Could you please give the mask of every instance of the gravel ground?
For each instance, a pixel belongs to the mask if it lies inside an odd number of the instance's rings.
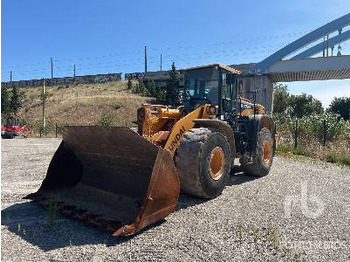
[[[288,158],[275,157],[273,167],[269,176],[257,179],[233,172],[229,183],[221,196],[213,200],[208,201],[181,195],[177,210],[162,222],[133,237],[127,238],[113,238],[110,234],[63,216],[58,217],[54,228],[47,225],[48,221],[47,211],[37,204],[21,199],[26,195],[37,190],[40,185],[52,156],[61,141],[57,139],[18,139],[14,140],[2,140],[1,195],[1,255],[3,261],[123,261],[127,260],[152,261],[157,260],[180,261],[196,261],[200,260],[217,261],[288,261],[292,260],[323,261],[350,261],[350,168],[305,159],[296,161]]]

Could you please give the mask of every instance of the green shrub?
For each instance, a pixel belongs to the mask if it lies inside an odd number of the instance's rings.
[[[276,152],[279,153],[284,154],[291,153],[293,150],[293,145],[290,143],[282,143],[278,145],[276,149]]]
[[[41,131],[42,134],[42,137],[45,137],[45,134],[43,132],[43,124],[41,120],[39,121],[34,121],[30,122],[25,118],[21,119],[21,121],[22,126],[23,125],[26,124],[29,128],[32,133],[31,132],[31,136],[35,137],[39,137]],[[56,129],[56,122],[51,119],[52,118],[47,118],[46,121],[46,136],[49,137],[53,135],[55,135]],[[58,123],[58,126],[62,126],[62,123]]]
[[[133,93],[138,94],[142,96],[154,97],[159,101],[164,101],[166,95],[164,90],[160,87],[158,87],[156,86],[154,81],[143,81],[139,80],[137,85],[132,87],[132,89],[131,89]]]
[[[306,115],[301,118],[297,119],[293,118],[289,115],[285,113],[280,113],[278,114],[274,114],[274,119],[277,124],[277,131],[282,134],[292,136],[294,136],[295,129],[295,125],[296,119],[298,122],[298,137],[311,138],[317,139],[319,142],[323,141],[324,133],[324,120],[326,124],[326,141],[333,141],[342,138],[350,138],[350,121],[346,121],[338,115],[333,113],[326,113],[319,115]]]
[[[350,155],[342,155],[338,157],[338,162],[344,165],[346,165],[350,166]]]
[[[325,162],[336,163],[337,161],[337,155],[335,153],[331,153],[327,155],[325,160],[327,161]]]
[[[132,88],[132,93],[138,94],[142,96],[147,96],[147,90],[145,86],[145,85],[142,80],[139,80],[137,84]]]
[[[101,116],[100,120],[98,121],[97,125],[102,126],[111,126],[112,124],[112,118],[110,114],[105,113],[104,112]]]
[[[133,86],[133,84],[131,80],[129,79],[128,78],[127,87],[129,90],[132,90]]]
[[[334,153],[331,153],[327,155],[325,160],[327,161],[325,162],[335,163],[339,163],[341,164],[350,166],[350,155],[338,155]]]
[[[292,154],[299,155],[304,155],[308,156],[308,154],[305,149],[302,145],[298,144],[299,145],[295,148],[294,146],[292,152],[294,153]]]
[[[307,154],[304,147],[302,145],[298,144],[299,145],[295,148],[294,144],[292,143],[285,142],[280,144],[279,144],[277,148],[276,147],[276,152],[284,154],[291,153],[292,153],[296,155],[305,155]]]

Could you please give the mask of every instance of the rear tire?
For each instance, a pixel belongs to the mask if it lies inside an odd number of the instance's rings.
[[[263,177],[261,176],[266,176],[269,172],[272,165],[273,159],[273,153],[274,147],[272,135],[270,130],[266,128],[262,128],[258,133],[256,149],[252,156],[252,162],[248,162],[248,157],[243,157],[240,159],[241,167],[240,169],[244,172],[249,175],[258,176]]]
[[[226,186],[231,168],[231,154],[229,145],[225,136],[219,132],[206,128],[194,128],[185,134],[183,139],[176,153],[175,161],[180,179],[180,186],[183,191],[188,194],[204,198],[214,198],[221,194],[222,190]]]

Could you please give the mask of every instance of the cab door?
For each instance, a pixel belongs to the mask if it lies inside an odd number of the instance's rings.
[[[225,70],[221,70],[221,102],[222,100],[221,105],[222,110],[221,111],[221,115],[224,115],[224,119],[228,119],[232,118],[236,113],[237,115],[237,75],[229,72]]]

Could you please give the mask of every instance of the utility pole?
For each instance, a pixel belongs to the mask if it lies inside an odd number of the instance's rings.
[[[144,56],[145,70],[145,75],[147,72],[147,47],[145,44],[144,51]]]
[[[160,71],[162,71],[162,54],[160,54]]]
[[[12,71],[13,70],[9,71],[9,78],[10,84],[12,87]]]
[[[53,69],[54,71],[53,66],[53,59],[51,56],[50,60],[51,68],[51,82],[53,79]]]
[[[75,79],[76,75],[76,66],[77,65],[73,64],[73,76]]]
[[[43,89],[42,93],[43,105],[43,132],[45,136],[46,134],[46,113],[45,106],[46,94],[45,77],[43,80]]]

